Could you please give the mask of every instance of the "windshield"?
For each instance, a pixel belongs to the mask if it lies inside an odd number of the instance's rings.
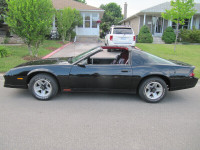
[[[81,55],[76,56],[71,59],[70,63],[74,63],[79,60],[80,60],[85,57],[88,56],[97,50],[98,47],[94,47],[96,48],[93,48],[85,52],[80,54]]]
[[[133,60],[134,64],[138,65],[142,65],[146,64],[144,65],[148,64],[153,65],[151,64],[156,65],[154,64],[159,65],[174,65],[174,63],[159,57],[148,53],[146,52],[142,52],[138,53],[135,53],[136,57],[135,56]]]
[[[133,34],[133,32],[131,28],[114,28],[113,34]]]

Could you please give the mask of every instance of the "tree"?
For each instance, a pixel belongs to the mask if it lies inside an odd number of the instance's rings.
[[[75,1],[83,3],[87,3],[86,2],[85,0],[75,0]]]
[[[174,42],[175,42],[176,34],[175,35],[174,31],[172,27],[167,27],[162,36],[162,40],[166,41],[165,42],[165,43],[170,44]]]
[[[162,13],[162,17],[167,20],[171,20],[172,22],[176,23],[176,36],[174,50],[175,52],[177,41],[179,30],[179,25],[184,25],[185,23],[185,19],[189,19],[195,14],[196,10],[194,8],[194,0],[171,0],[171,7],[173,7],[169,10],[168,11],[167,9],[165,13]]]
[[[68,35],[69,36],[71,35],[66,33],[71,33],[75,27],[75,26],[79,24],[81,17],[80,12],[75,9],[71,9],[70,7],[67,8],[62,9],[64,10],[59,10],[56,12],[56,16],[57,20],[58,31],[61,36],[63,43]]]
[[[44,40],[46,35],[49,34],[52,27],[52,23],[54,11],[52,3],[52,1],[50,0],[7,0],[8,8],[6,20],[6,22],[11,29],[12,32],[22,38],[27,45],[30,53],[30,55],[37,57],[38,55],[38,49],[40,45]],[[33,47],[34,49],[31,48]]]
[[[79,11],[75,10],[74,9],[74,13],[75,15],[74,20],[71,26],[67,32],[67,34],[69,38],[69,40],[74,38],[76,35],[77,34],[73,31],[76,26],[78,25],[82,25],[83,24],[83,20],[82,16],[81,16]]]
[[[149,29],[145,24],[140,30],[138,37],[138,42],[141,43],[152,43],[153,42],[153,38],[151,33]]]
[[[119,20],[120,22],[123,18],[122,11],[120,5],[118,5],[115,3],[111,3],[104,5],[103,4],[99,7],[105,10],[100,27],[102,31],[101,35],[104,36],[106,36],[104,35],[108,32],[111,25],[117,25],[119,24]]]
[[[4,21],[4,15],[6,14],[7,8],[8,7],[6,1],[7,0],[0,0],[0,23]]]

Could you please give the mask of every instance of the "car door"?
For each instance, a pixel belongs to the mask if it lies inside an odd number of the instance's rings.
[[[118,64],[98,65],[88,64],[90,65],[74,65],[71,70],[69,78],[70,82],[70,86],[72,89],[83,90],[114,90],[112,91],[119,90],[123,90],[128,91],[126,90],[131,90],[132,74],[132,69],[130,65],[128,64],[121,64],[123,65]]]

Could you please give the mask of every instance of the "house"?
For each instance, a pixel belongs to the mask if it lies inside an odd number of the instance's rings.
[[[83,19],[83,23],[81,26],[77,26],[75,29],[76,34],[77,36],[77,40],[79,41],[83,41],[87,40],[91,41],[97,41],[99,37],[100,33],[100,26],[99,21],[103,16],[104,10],[100,8],[98,8],[82,3],[72,0],[52,0],[54,8],[58,10],[61,10],[68,7],[74,8],[80,11],[81,15]],[[57,30],[55,17],[54,16],[53,23],[53,30]]]
[[[165,29],[169,26],[170,26],[175,29],[176,29],[176,24],[173,22],[169,20],[166,20],[161,17],[161,13],[166,11],[167,10],[171,9],[170,2],[166,2],[161,4],[160,4],[147,9],[145,9],[127,18],[123,18],[125,19],[120,22],[123,25],[127,25],[131,26],[134,30],[135,34],[138,35],[141,27],[146,24],[149,28],[153,36],[158,36],[158,37],[162,36],[163,33]],[[185,25],[178,27],[181,28],[192,29],[194,25],[196,29],[200,29],[200,3],[196,3],[198,4],[195,4],[195,8],[197,11],[194,16],[190,19],[188,20],[187,18],[185,21]]]
[[[104,10],[102,9],[91,6],[72,0],[52,0],[54,8],[58,10],[61,10],[68,7],[74,8],[80,11],[81,14],[83,19],[83,25],[75,28],[75,31],[77,35],[77,40],[80,41],[97,41],[99,37],[100,33],[100,21],[103,16]],[[6,23],[0,23],[0,35],[1,41],[8,31],[8,27]],[[55,16],[54,15],[53,22],[53,31],[57,31],[56,22]]]

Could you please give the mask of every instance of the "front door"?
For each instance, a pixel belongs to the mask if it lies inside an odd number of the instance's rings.
[[[156,17],[156,21],[154,31],[154,36],[162,36],[163,28],[164,24],[163,26],[163,18],[161,17]]]
[[[132,74],[132,69],[130,65],[124,65],[126,64],[120,65],[111,64],[105,65],[95,65],[91,64],[89,65],[81,66],[75,65],[73,66],[69,77],[70,81],[70,88],[76,90],[103,90],[124,90],[128,91],[131,90]]]

